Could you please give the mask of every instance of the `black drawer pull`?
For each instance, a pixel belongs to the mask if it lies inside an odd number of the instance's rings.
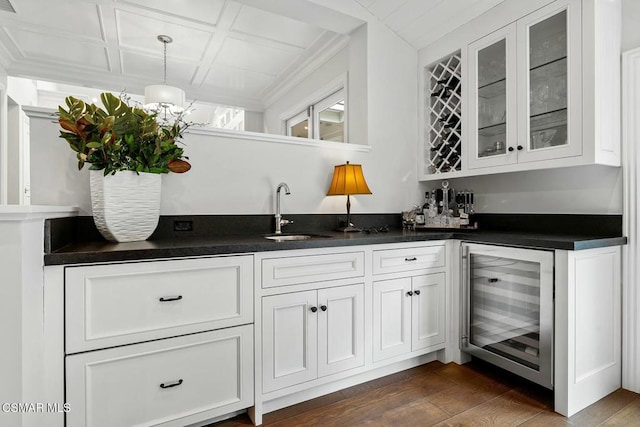
[[[327,311],[327,306],[325,305],[321,305],[320,308],[322,311]]]
[[[159,298],[160,303],[161,302],[165,302],[176,301],[183,299],[182,295],[177,295],[179,296],[167,297],[163,297]]]
[[[488,281],[490,283],[495,283],[499,281],[499,279],[497,278],[489,278]]]
[[[164,389],[175,387],[180,385],[183,383],[183,379],[179,379],[178,381],[175,381],[167,383],[161,383],[160,386],[163,390]]]
[[[415,257],[411,257],[413,258],[405,258],[405,261],[408,262],[417,261],[417,258]]]
[[[318,307],[313,306],[311,308],[310,306],[310,311],[314,313],[316,313],[318,309],[316,308]]]
[[[420,295],[420,290],[415,290],[414,293],[416,295]]]
[[[408,296],[412,296],[413,294],[413,292],[412,291],[408,291],[406,295]]]

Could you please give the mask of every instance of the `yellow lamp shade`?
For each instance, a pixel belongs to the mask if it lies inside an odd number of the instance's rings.
[[[361,165],[357,164],[350,164],[348,162],[345,164],[335,166],[332,181],[328,191],[326,195],[343,195],[366,194],[372,194],[372,193],[368,186],[364,177]]]

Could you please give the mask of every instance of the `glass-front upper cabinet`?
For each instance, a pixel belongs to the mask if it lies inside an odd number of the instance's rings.
[[[518,22],[518,77],[522,78],[518,94],[520,98],[525,98],[518,124],[518,161],[538,161],[553,158],[581,155],[582,143],[580,135],[581,121],[580,89],[581,85],[580,5],[580,1],[570,0],[558,5],[554,4],[525,17]]]
[[[468,129],[471,155],[468,160],[469,168],[496,166],[574,156],[582,154],[580,89],[582,85],[581,78],[580,0],[567,0],[549,5],[469,45],[468,51],[469,69],[469,118]]]
[[[515,57],[512,52],[515,46],[516,25],[512,24],[475,42],[469,46],[470,91],[468,132],[472,149],[468,160],[470,167],[481,167],[515,163],[517,158],[507,147],[508,143],[516,138],[516,66]]]

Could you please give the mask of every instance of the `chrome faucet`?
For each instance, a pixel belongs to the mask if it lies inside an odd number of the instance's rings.
[[[275,234],[282,234],[281,227],[292,223],[294,222],[290,220],[283,219],[281,215],[280,202],[280,192],[283,187],[286,195],[290,195],[290,189],[286,183],[282,182],[277,186],[276,195],[276,202],[275,225]]]

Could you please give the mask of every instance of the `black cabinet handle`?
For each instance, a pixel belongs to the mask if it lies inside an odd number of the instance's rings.
[[[417,258],[415,257],[411,257],[413,258],[405,258],[406,263],[407,262],[410,262],[417,261]]]
[[[175,381],[167,383],[162,383],[161,382],[160,387],[164,389],[175,387],[180,385],[183,383],[183,379],[179,379],[178,381]]]
[[[182,295],[177,295],[179,296],[167,297],[163,297],[159,298],[160,303],[161,302],[165,302],[176,301],[183,299]]]
[[[321,305],[320,308],[322,311],[327,311],[327,306],[325,305]]]
[[[314,306],[313,305],[310,309],[312,313],[313,311],[313,313],[317,312],[318,308]]]
[[[518,145],[517,148],[520,152],[521,149],[522,151],[524,147],[522,145]]]
[[[414,293],[416,295],[420,295],[420,290],[415,290]]]
[[[407,296],[412,296],[413,294],[413,292],[412,291],[408,291],[407,294]]]
[[[489,283],[495,283],[499,281],[499,279],[497,278],[490,278],[488,279]]]
[[[514,151],[514,148],[510,146],[509,148],[508,146],[508,151],[510,152]]]

